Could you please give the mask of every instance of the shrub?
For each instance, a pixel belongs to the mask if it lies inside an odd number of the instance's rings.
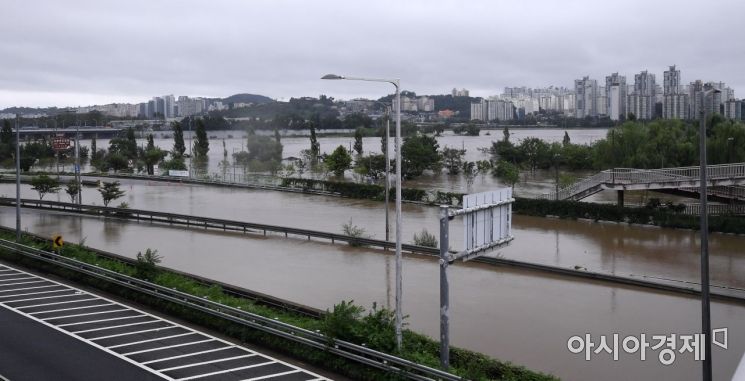
[[[135,276],[139,278],[152,281],[158,275],[159,271],[157,268],[157,264],[161,262],[162,257],[157,254],[157,250],[153,250],[149,248],[143,253],[139,251],[136,257],[136,269]]]
[[[366,234],[365,229],[353,224],[351,217],[349,222],[342,225],[342,230],[344,234],[353,238],[368,238]],[[362,246],[362,244],[355,240],[350,240],[349,245],[357,247]]]
[[[419,234],[415,233],[413,237],[414,244],[420,246],[436,248],[438,247],[438,241],[435,235],[431,234],[424,228]]]

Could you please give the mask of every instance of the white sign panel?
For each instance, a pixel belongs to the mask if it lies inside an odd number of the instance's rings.
[[[189,177],[189,172],[185,170],[169,170],[168,172],[169,176],[180,177]]]
[[[468,209],[491,204],[495,204],[512,199],[512,188],[503,188],[498,190],[466,195],[463,198],[463,208],[466,212],[463,218],[464,222],[464,250],[468,251],[511,237],[511,211],[512,205],[508,202],[492,208],[485,208],[469,212]]]

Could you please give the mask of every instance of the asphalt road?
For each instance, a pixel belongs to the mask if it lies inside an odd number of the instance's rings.
[[[101,350],[37,322],[4,308],[0,308],[0,375],[11,381],[20,381],[73,380],[77,381],[124,380],[164,380],[158,376]]]
[[[329,379],[276,358],[224,340],[79,288],[5,265],[0,265],[0,375],[11,381],[26,380],[139,380],[270,381],[330,381]]]

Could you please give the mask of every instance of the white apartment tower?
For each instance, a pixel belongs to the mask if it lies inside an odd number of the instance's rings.
[[[593,117],[597,116],[597,100],[598,90],[597,81],[590,79],[587,75],[581,79],[575,81],[575,92],[576,96],[575,105],[575,117],[578,118]]]
[[[606,76],[606,83],[605,87],[607,110],[607,114],[611,120],[617,121],[621,119],[622,115],[625,119],[626,111],[626,98],[627,92],[626,77],[622,76],[617,73],[613,73],[609,76]]]
[[[685,119],[689,117],[689,95],[682,91],[681,86],[681,74],[674,64],[668,70],[664,72],[663,93],[663,118],[668,119]]]
[[[654,112],[656,89],[655,78],[654,74],[649,74],[647,70],[635,75],[634,91],[631,94],[627,96],[627,103],[626,107],[628,112],[634,114],[637,119],[644,119],[648,120],[653,118]]]

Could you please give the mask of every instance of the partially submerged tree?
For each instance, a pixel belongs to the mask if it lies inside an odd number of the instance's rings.
[[[50,177],[46,175],[41,175],[39,176],[34,176],[31,180],[32,189],[37,191],[41,201],[46,194],[51,193],[57,193],[61,188],[58,180]]]
[[[101,194],[104,206],[108,206],[110,202],[119,198],[123,196],[126,192],[119,188],[120,184],[117,180],[113,182],[104,182],[101,188],[97,189]]]

